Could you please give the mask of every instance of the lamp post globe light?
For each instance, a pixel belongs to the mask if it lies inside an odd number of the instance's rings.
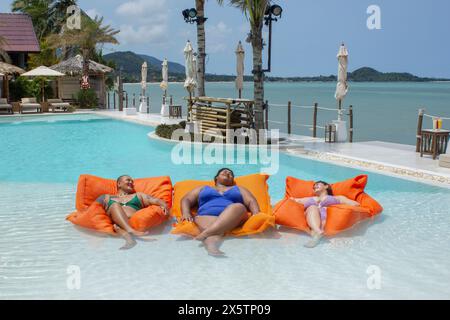
[[[194,8],[190,8],[192,9],[186,9],[182,11],[182,14],[184,19],[186,23],[192,23],[190,24],[197,23],[204,23],[209,18],[203,17],[198,17],[198,13],[196,9]]]

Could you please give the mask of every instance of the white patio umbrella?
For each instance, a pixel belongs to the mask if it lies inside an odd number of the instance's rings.
[[[191,41],[188,41],[184,50],[185,60],[185,69],[186,77],[185,81],[184,86],[191,96],[193,92],[197,85],[195,78],[196,78],[195,74],[196,72],[194,64],[193,65],[194,59],[194,55],[192,46],[190,42]]]
[[[338,120],[341,120],[342,116],[342,110],[341,112],[343,98],[344,99],[348,92],[347,74],[348,64],[348,52],[344,44],[342,44],[339,49],[337,56],[338,60],[338,80],[335,95],[335,97],[338,102],[339,107],[338,116]]]
[[[34,69],[24,73],[20,75],[22,76],[31,77],[58,77],[65,76],[65,74],[54,70],[49,68],[45,66],[41,66]],[[42,102],[44,102],[44,91],[45,89],[44,80],[43,78],[41,85],[42,83]]]
[[[165,99],[167,95],[168,83],[168,60],[166,59],[165,58],[162,64],[162,81],[160,85],[160,88],[164,91],[164,95]]]
[[[148,69],[147,62],[145,62],[142,64],[141,71],[141,96],[140,101],[139,112],[143,113],[147,113],[147,110],[145,102],[145,97],[147,85],[147,71]]]
[[[236,90],[237,89],[239,93],[239,98],[242,98],[242,94],[244,78],[244,66],[245,52],[242,45],[241,41],[239,41],[239,43],[235,53],[236,53],[237,65]]]

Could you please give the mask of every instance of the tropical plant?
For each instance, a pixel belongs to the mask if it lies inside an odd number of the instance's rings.
[[[263,42],[263,36],[262,31],[264,23],[264,18],[267,7],[271,4],[271,0],[229,0],[230,4],[242,10],[242,11],[250,22],[250,29],[249,40],[251,41],[253,54],[253,69],[254,89],[255,111],[255,127],[257,130],[264,129],[264,80],[264,76],[262,60]],[[219,4],[223,2],[223,0],[219,0]]]
[[[59,33],[66,17],[67,8],[72,5],[76,5],[76,0],[14,0],[11,5],[12,11],[26,13],[31,17],[36,34],[39,40],[43,39],[51,33]]]
[[[28,66],[32,69],[42,65],[47,66],[51,66],[58,63],[58,59],[56,55],[56,51],[55,49],[50,47],[48,43],[47,38],[46,38],[40,41],[40,49],[41,49],[39,53],[31,54],[29,56],[28,62]]]
[[[85,15],[81,15],[81,30],[73,29],[74,30],[66,29],[60,34],[53,34],[48,37],[49,46],[55,48],[67,47],[70,46],[79,47],[81,55],[83,56],[83,76],[88,76],[89,72],[89,60],[96,55],[96,46],[99,44],[109,43],[118,44],[118,40],[114,36],[121,31],[112,29],[109,25],[105,26],[102,26],[103,22],[103,17],[99,18],[97,15],[94,19],[92,19]]]
[[[98,106],[98,98],[96,93],[93,89],[89,89],[85,90],[81,89],[77,93],[73,95],[74,100],[76,101],[80,108],[94,108]]]

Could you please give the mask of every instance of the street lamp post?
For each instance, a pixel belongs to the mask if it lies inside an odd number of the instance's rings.
[[[272,42],[272,25],[273,21],[278,21],[278,18],[281,18],[283,10],[281,6],[277,5],[271,5],[273,6],[268,6],[266,10],[264,19],[265,21],[265,25],[269,27],[269,34],[268,55],[268,68],[262,70],[263,74],[265,72],[271,72],[271,64]]]

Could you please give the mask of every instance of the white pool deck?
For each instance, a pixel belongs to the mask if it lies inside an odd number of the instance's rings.
[[[434,160],[429,156],[420,157],[420,154],[415,152],[415,146],[378,141],[373,141],[349,143],[325,143],[323,138],[314,138],[305,136],[282,134],[279,135],[285,140],[280,145],[280,149],[291,155],[358,169],[389,175],[443,187],[450,188],[450,169],[441,167],[438,160]],[[162,123],[169,124],[177,124],[186,118],[179,119],[163,117],[159,114],[148,114],[126,115],[122,112],[100,110],[102,111],[81,111],[75,113],[91,113],[150,126],[156,126]]]

